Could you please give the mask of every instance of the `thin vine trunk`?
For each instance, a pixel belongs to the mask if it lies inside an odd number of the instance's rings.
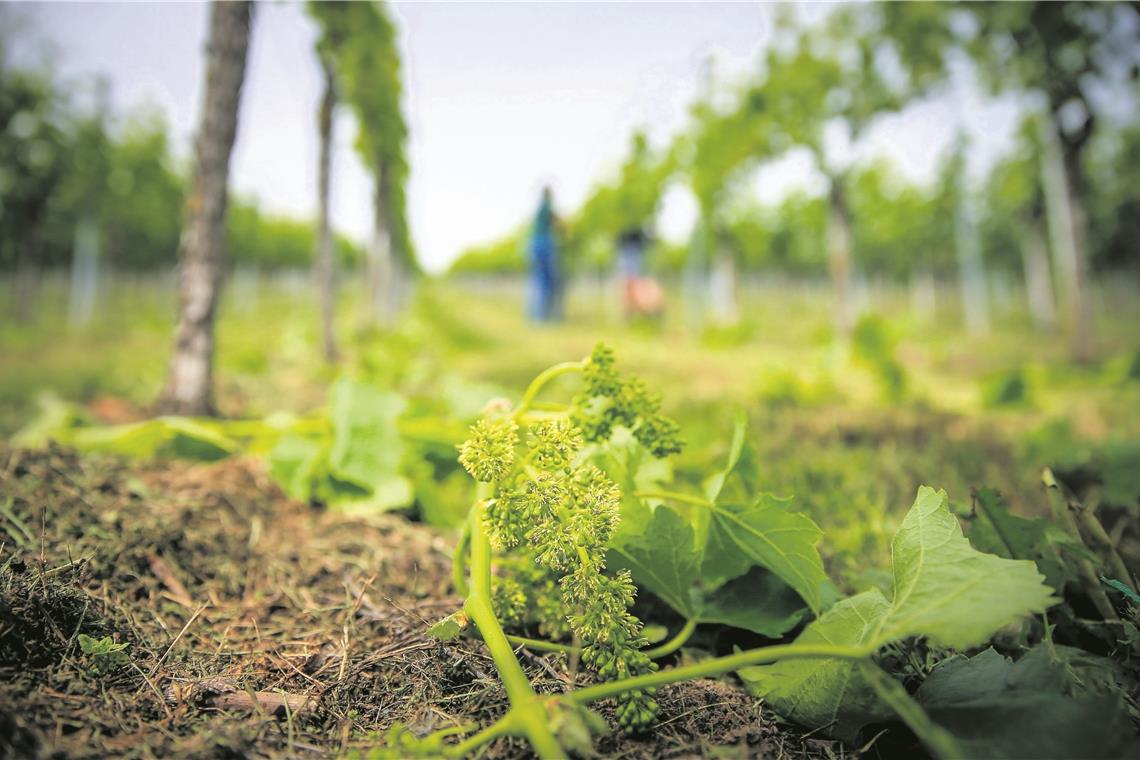
[[[393,203],[392,182],[392,167],[386,163],[382,170],[385,192],[383,200],[384,223],[388,233],[388,254],[386,266],[386,283],[382,292],[381,315],[385,324],[392,324],[402,309],[406,293],[408,274],[405,265],[407,254],[402,236],[395,232],[399,223]]]
[[[1092,359],[1095,333],[1092,296],[1090,282],[1087,236],[1087,215],[1084,204],[1084,185],[1078,155],[1066,152],[1063,162],[1066,181],[1065,188],[1071,215],[1075,257],[1073,264],[1073,276],[1072,295],[1074,318],[1072,342],[1072,355],[1078,362],[1086,362]]]
[[[688,331],[695,334],[701,332],[704,328],[709,309],[710,285],[710,264],[712,245],[710,211],[702,205],[700,214],[692,232],[682,274],[682,294],[685,311],[685,326]]]
[[[218,0],[211,7],[204,105],[196,142],[196,165],[190,193],[185,204],[183,226],[179,249],[179,316],[165,387],[155,407],[159,412],[189,415],[215,414],[213,394],[213,368],[215,345],[215,316],[224,272],[228,174],[230,157],[236,134],[242,81],[245,72],[253,10],[251,1],[225,2]]]
[[[1043,148],[1042,173],[1042,186],[1045,199],[1048,233],[1060,286],[1063,293],[1069,331],[1071,354],[1077,361],[1086,361],[1091,357],[1093,331],[1091,302],[1088,291],[1088,269],[1084,230],[1086,218],[1079,192],[1079,162],[1076,155],[1064,157],[1052,120],[1042,118],[1039,123]]]
[[[372,237],[367,250],[365,269],[364,323],[366,327],[376,326],[385,314],[386,304],[385,292],[391,276],[391,234],[386,222],[384,183],[378,173],[374,194],[373,225]]]
[[[829,210],[827,236],[829,270],[833,288],[835,315],[835,323],[837,334],[844,340],[850,338],[854,326],[853,277],[853,266],[851,246],[851,231],[850,218],[840,180],[836,178],[831,178],[829,196]]]
[[[954,229],[954,240],[958,263],[959,284],[965,323],[970,334],[984,334],[989,332],[990,324],[986,274],[982,256],[980,236],[973,200],[964,187],[959,187]],[[959,184],[966,182],[964,176],[959,176]]]
[[[937,290],[935,277],[931,268],[923,266],[915,268],[911,274],[910,289],[911,311],[924,322],[930,322],[935,318],[937,310]]]
[[[86,211],[80,218],[76,226],[75,239],[69,286],[69,323],[72,328],[85,328],[90,324],[95,312],[98,283],[98,262],[100,251],[100,231],[97,216]]]
[[[37,245],[37,235],[31,234],[16,243],[17,257],[11,282],[11,316],[16,323],[31,323],[35,315],[40,280],[42,273],[34,252]]]
[[[364,319],[366,326],[389,325],[393,321],[398,310],[400,282],[402,274],[395,250],[392,232],[393,224],[390,193],[391,173],[387,165],[382,161],[376,171],[376,181],[374,197],[373,232],[366,263],[366,291]]]
[[[325,81],[324,91],[318,114],[318,127],[320,140],[318,178],[318,221],[317,250],[315,258],[323,354],[327,362],[335,362],[338,357],[334,325],[336,277],[330,214],[331,155],[333,114],[337,100],[334,71],[330,60],[322,56],[322,64]]]
[[[1019,246],[1021,251],[1026,287],[1027,298],[1031,317],[1035,327],[1040,330],[1050,331],[1056,328],[1056,314],[1047,245],[1037,219],[1024,221],[1019,230]]]
[[[710,274],[709,283],[710,307],[714,322],[721,326],[735,326],[741,321],[737,295],[737,263],[735,254],[718,242]]]

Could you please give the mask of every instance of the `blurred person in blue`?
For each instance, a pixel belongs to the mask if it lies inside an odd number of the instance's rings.
[[[553,210],[552,192],[549,186],[544,186],[538,210],[536,214],[530,240],[531,287],[529,307],[529,315],[535,321],[544,322],[562,319],[562,285],[556,233],[559,221]]]

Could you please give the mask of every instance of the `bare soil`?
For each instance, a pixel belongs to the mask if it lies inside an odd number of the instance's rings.
[[[451,538],[396,515],[351,518],[287,500],[253,461],[231,460],[209,466],[167,461],[143,465],[86,457],[59,448],[37,453],[0,448],[0,758],[197,758],[365,756],[397,721],[417,733],[492,720],[506,710],[506,699],[482,643],[469,637],[443,643],[424,635],[428,625],[459,606],[450,583]],[[661,722],[645,736],[629,736],[614,730],[596,744],[600,756],[625,758],[728,757],[839,757],[843,748],[772,723],[759,705],[733,681],[704,680],[661,689]],[[554,693],[587,677],[571,673],[565,656],[523,653],[522,660],[537,689]],[[126,644],[127,663],[108,669],[100,657],[82,652],[79,634]],[[526,757],[530,752],[519,739],[500,739],[485,750],[484,757]]]

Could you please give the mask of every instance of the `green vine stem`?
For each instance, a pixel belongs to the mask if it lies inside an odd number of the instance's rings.
[[[511,708],[503,719],[502,733],[520,733],[525,735],[540,758],[562,758],[566,756],[548,725],[546,711],[522,669],[493,609],[491,599],[491,544],[483,525],[483,512],[486,500],[494,496],[494,484],[479,483],[476,488],[476,501],[469,514],[470,547],[470,591],[463,608],[478,629],[492,657],[511,703]],[[482,737],[484,742],[496,736],[484,736],[486,731],[467,741]]]
[[[516,420],[520,419],[535,403],[536,396],[548,382],[560,376],[582,372],[585,367],[585,361],[567,362],[553,365],[536,376],[528,386],[518,406],[514,412],[514,416]]]
[[[901,686],[887,675],[870,659],[875,650],[870,647],[790,644],[764,647],[640,676],[597,684],[565,693],[562,698],[578,705],[615,697],[624,692],[731,673],[747,666],[765,664],[788,659],[842,659],[856,662],[872,689],[926,745],[933,755],[941,760],[958,760],[965,756],[958,742],[944,729],[931,721],[925,712]],[[497,723],[452,748],[447,754],[458,756],[500,736],[513,733],[531,734],[513,709]],[[541,708],[533,691],[530,698]],[[542,757],[547,757],[536,745],[536,751]],[[540,710],[538,720],[544,719]]]
[[[569,645],[563,644],[507,634],[506,637],[509,642],[517,646],[521,646],[538,651],[557,652],[572,655],[580,652],[579,648]]]
[[[460,536],[453,553],[452,568],[452,581],[458,595],[465,597],[469,594],[469,588],[467,580],[467,554],[470,547],[471,534],[470,521],[468,520],[463,523]]]
[[[668,641],[663,643],[659,646],[644,650],[644,654],[652,659],[660,658],[673,653],[686,643],[693,633],[697,625],[696,619],[689,619],[675,636]]]
[[[497,721],[479,732],[456,744],[450,746],[445,749],[445,755],[451,757],[464,757],[480,747],[496,739],[514,732],[515,728],[512,712],[508,711],[508,713]]]
[[[668,500],[702,506],[710,506],[713,504],[706,498],[701,496],[662,490],[656,491],[634,491],[633,496],[643,499],[651,499]]]
[[[547,413],[555,415],[561,415],[567,413],[572,407],[568,404],[559,402],[545,401],[531,401],[529,408],[533,413]]]
[[[747,666],[763,664],[791,658],[862,660],[869,659],[875,650],[865,647],[826,645],[788,644],[760,648],[695,663],[688,665],[629,678],[597,684],[567,693],[564,697],[578,704],[584,704],[603,699],[614,697],[624,692],[662,686],[681,681],[710,677],[733,672]]]
[[[538,651],[555,652],[570,655],[580,654],[581,648],[571,645],[508,634],[506,638],[511,644]],[[660,658],[672,653],[681,647],[691,636],[695,629],[697,624],[696,620],[688,620],[678,633],[670,640],[656,647],[644,650],[645,654],[651,658]]]
[[[880,700],[892,708],[906,726],[922,741],[935,757],[941,760],[962,760],[967,757],[960,744],[950,732],[933,722],[922,708],[906,690],[903,686],[892,678],[870,659],[859,662],[860,672]]]

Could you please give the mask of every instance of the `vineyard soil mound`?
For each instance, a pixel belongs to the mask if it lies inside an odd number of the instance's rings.
[[[450,538],[394,515],[352,517],[323,511],[286,499],[253,461],[232,460],[208,466],[169,462],[143,465],[85,457],[58,448],[42,452],[0,450],[0,757],[319,757],[361,752],[382,743],[382,733],[397,721],[418,733],[472,723],[488,724],[508,707],[482,643],[466,637],[443,643],[425,636],[426,626],[459,606],[450,586]],[[832,742],[803,736],[770,722],[745,691],[726,682],[699,681],[662,688],[660,725],[643,737],[612,733],[597,743],[600,755],[627,758],[711,756],[836,757],[842,750]],[[575,677],[565,656],[522,653],[524,665],[537,689],[557,693]],[[491,745],[486,757],[524,757],[529,751],[521,740],[502,739]]]

